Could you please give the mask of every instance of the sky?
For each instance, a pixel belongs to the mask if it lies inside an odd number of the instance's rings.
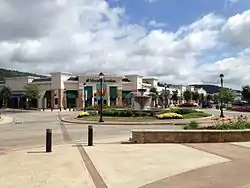
[[[137,74],[147,77],[154,77],[163,82],[174,84],[193,84],[197,83],[214,84],[219,84],[219,75],[223,72],[225,85],[237,89],[244,85],[250,84],[250,0],[244,0],[120,0],[0,0],[0,67],[43,74],[48,74],[55,71],[70,72],[74,74],[83,74],[89,72],[107,72],[119,75],[130,74]]]

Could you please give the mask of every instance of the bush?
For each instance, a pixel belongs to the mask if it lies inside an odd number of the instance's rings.
[[[77,118],[81,118],[87,116],[89,116],[89,113],[87,112],[79,112],[79,113],[77,117]]]
[[[174,113],[162,113],[164,114],[156,115],[157,120],[158,119],[181,119],[184,117],[180,114]]]
[[[195,113],[184,114],[183,117],[186,118],[199,118],[211,116],[210,114],[198,112],[193,112]]]
[[[196,107],[197,105],[193,103],[182,103],[184,104],[180,104],[179,107]]]
[[[184,127],[185,130],[190,130],[199,128],[198,127],[198,122],[194,121],[191,121],[190,123],[185,126]]]
[[[234,107],[230,110],[233,110],[241,112],[250,112],[250,107]]]
[[[195,112],[200,113],[204,113],[204,111],[200,109],[196,109]]]
[[[104,116],[115,116],[115,111],[114,110],[106,109],[105,110],[104,109],[102,113],[103,115]]]
[[[171,112],[175,113],[180,114],[182,115],[191,113],[196,112],[195,109],[187,108],[171,108],[170,111]]]

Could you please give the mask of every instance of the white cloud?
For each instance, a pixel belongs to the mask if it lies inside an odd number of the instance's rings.
[[[248,63],[250,49],[246,49],[236,56],[201,65],[200,61],[204,55],[208,55],[209,50],[215,51],[222,42],[227,42],[229,46],[233,47],[235,43],[242,46],[249,45],[248,35],[250,24],[250,16],[249,11],[234,16],[228,19],[223,18],[214,14],[208,14],[189,25],[183,26],[175,32],[157,29],[148,32],[144,26],[123,23],[123,19],[127,16],[125,10],[121,8],[110,8],[106,2],[102,0],[24,0],[5,0],[0,2],[0,15],[8,14],[0,18],[0,42],[0,65],[4,67],[37,72],[46,73],[53,71],[64,71],[76,73],[82,73],[92,71],[96,72],[100,71],[116,72],[117,74],[132,73],[143,74],[147,76],[157,76],[172,83],[196,83],[205,80],[212,82],[217,81],[217,75],[222,71],[225,75],[225,79],[231,81],[232,85],[242,84],[250,82],[250,78],[246,76],[242,79],[242,75],[250,71]],[[150,25],[159,24],[155,20]],[[29,3],[24,7],[24,1]]]
[[[154,26],[152,27],[159,28],[167,26],[166,25],[166,23],[158,22],[154,20],[152,20],[147,24],[150,26]]]

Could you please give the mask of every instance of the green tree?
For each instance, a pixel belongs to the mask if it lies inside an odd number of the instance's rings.
[[[10,88],[11,87],[5,86],[0,90],[0,98],[2,99],[3,103],[3,107],[7,107],[7,101],[11,98],[12,92]]]
[[[176,104],[178,100],[178,91],[176,90],[175,92],[174,90],[171,98]]]
[[[157,106],[156,101],[157,101],[157,97],[158,99],[159,97],[158,93],[157,88],[154,87],[150,89],[150,92],[152,93],[148,94],[152,97],[152,101],[156,104],[154,105]]]
[[[26,84],[24,88],[25,94],[25,95],[27,98],[28,99],[28,103],[27,104],[29,108],[30,105],[30,101],[33,100],[39,99],[41,96],[40,91],[41,93],[41,89],[38,85],[28,84],[27,85]]]
[[[218,104],[220,99],[219,100],[219,95],[217,94],[216,93],[213,97],[214,103],[217,104]]]
[[[201,94],[200,95],[200,99],[202,104],[205,100],[205,97],[203,93]]]
[[[243,100],[247,101],[249,104],[250,100],[250,86],[248,85],[244,86],[243,85],[241,93]]]
[[[220,90],[219,95],[219,96],[222,100],[222,101],[228,105],[229,102],[234,100],[235,95],[234,94],[233,90],[228,88],[224,88]]]
[[[150,89],[150,92],[154,93],[158,95],[158,93],[157,88],[153,87]]]
[[[208,94],[206,97],[207,102],[211,101],[213,97],[211,96],[213,95]]]
[[[198,92],[196,91],[197,92],[192,92],[192,99],[197,102],[200,98],[200,96]]]
[[[188,90],[186,90],[183,94],[184,99],[188,102],[191,100],[192,96],[192,92]]]

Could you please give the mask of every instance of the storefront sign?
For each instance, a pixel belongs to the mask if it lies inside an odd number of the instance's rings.
[[[92,79],[87,79],[86,82],[100,82],[100,80],[99,79],[95,79],[91,78]],[[115,83],[116,81],[117,80],[109,79],[104,79],[104,82]]]

